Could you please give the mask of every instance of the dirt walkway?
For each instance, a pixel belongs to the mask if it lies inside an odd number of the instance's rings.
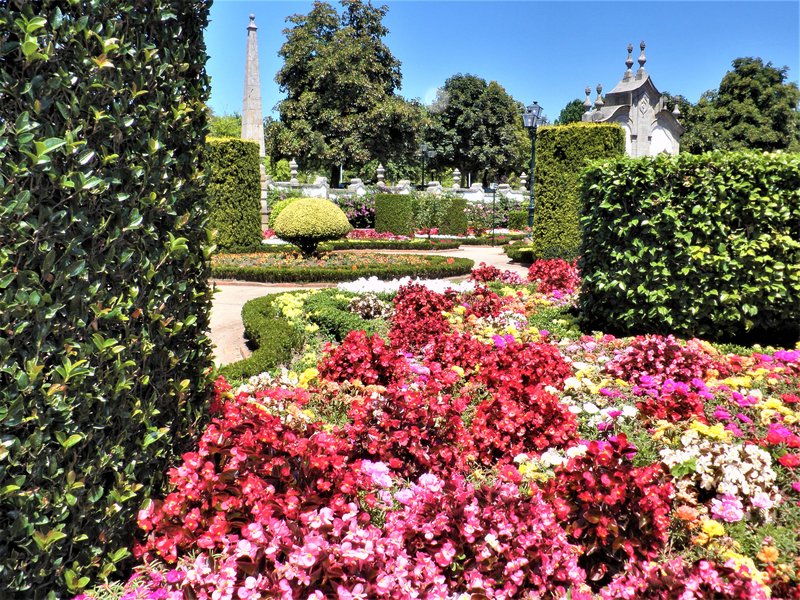
[[[217,280],[210,320],[210,336],[214,347],[214,359],[216,364],[222,365],[237,361],[250,355],[250,351],[246,345],[241,317],[241,311],[245,302],[268,294],[308,289],[319,289],[336,286],[333,284],[279,284],[243,282],[226,280]],[[428,251],[384,251],[387,253],[431,254],[467,258],[473,260],[476,266],[482,262],[515,272],[523,276],[528,272],[525,267],[511,262],[503,252],[501,247],[463,246],[456,250]]]

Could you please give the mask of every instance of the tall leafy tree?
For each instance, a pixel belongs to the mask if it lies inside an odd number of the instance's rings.
[[[271,124],[268,131],[270,153],[275,159],[279,156],[295,156],[309,167],[330,167],[332,184],[338,182],[339,165],[357,167],[373,159],[386,161],[412,154],[423,113],[418,105],[407,102],[395,94],[401,83],[400,64],[383,41],[388,32],[382,21],[388,9],[384,6],[375,7],[360,0],[341,0],[341,15],[329,3],[316,1],[308,15],[296,14],[286,19],[293,25],[283,31],[287,38],[278,54],[285,60],[275,79],[287,97],[278,104],[280,122]]]
[[[237,138],[241,137],[242,123],[242,119],[240,114],[236,113],[229,115],[221,115],[217,116],[212,113],[209,119],[209,135],[213,137],[232,137]]]
[[[567,104],[561,111],[554,124],[557,125],[563,125],[575,122],[579,122],[582,120],[582,116],[585,111],[584,106],[582,101],[578,99],[574,99]]]
[[[800,92],[796,83],[787,81],[788,67],[777,68],[759,58],[737,58],[732,63],[733,69],[724,76],[718,89],[704,93],[696,105],[690,105],[682,96],[668,97],[668,106],[670,101],[677,103],[681,112],[680,119],[686,130],[681,140],[681,150],[698,153],[714,149],[734,150],[739,149],[752,149],[768,151],[781,150],[800,150],[800,113],[798,107]]]
[[[437,151],[433,167],[458,167],[465,179],[469,174],[488,183],[489,177],[501,179],[524,168],[530,146],[521,119],[522,104],[512,98],[500,84],[493,81],[488,83],[483,79],[474,75],[457,74],[449,78],[439,92],[436,100],[430,108],[431,124],[426,137]]]

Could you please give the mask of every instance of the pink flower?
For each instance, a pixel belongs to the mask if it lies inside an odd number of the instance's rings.
[[[726,494],[718,498],[714,498],[711,502],[711,512],[714,517],[729,523],[738,522],[744,518],[743,506],[741,501],[734,496]]]

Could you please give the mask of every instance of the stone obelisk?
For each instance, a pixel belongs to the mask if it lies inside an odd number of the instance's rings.
[[[263,159],[265,155],[265,145],[258,54],[257,31],[254,14],[249,14],[250,22],[247,28],[247,40],[245,74],[242,116],[242,139],[257,141],[259,145],[259,155]],[[262,159],[260,166],[261,184],[261,214],[262,226],[266,226],[268,219],[267,194],[269,184]]]
[[[255,15],[250,14],[250,22],[247,28],[247,40],[245,74],[242,119],[242,138],[257,141],[259,145],[260,156],[265,157],[263,120],[258,55],[257,30],[255,23]]]

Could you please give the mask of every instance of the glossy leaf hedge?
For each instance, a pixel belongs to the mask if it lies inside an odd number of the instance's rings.
[[[145,498],[161,493],[167,467],[192,441],[203,413],[210,348],[206,334],[210,304],[207,213],[197,165],[207,128],[205,106],[209,91],[203,35],[210,2],[195,0],[152,0],[145,9],[133,0],[91,0],[71,2],[12,0],[0,3],[0,533],[0,597],[68,597],[126,564],[137,512]]]
[[[792,342],[800,336],[800,154],[712,153],[698,156],[685,154],[639,159],[624,158],[596,164],[587,171],[582,188],[584,236],[580,264],[583,280],[580,304],[584,316],[594,326],[624,332],[670,333],[718,340]]]
[[[399,235],[409,235],[412,231],[414,226],[413,199],[412,195],[388,194],[377,194],[375,198],[375,230],[379,233],[388,232]]]
[[[207,189],[210,207],[209,227],[216,232],[215,242],[220,250],[226,251],[239,247],[247,247],[260,244],[262,239],[261,218],[261,189],[259,147],[256,142],[234,138],[207,138],[204,155],[204,167],[207,172]]]
[[[536,143],[535,180],[535,205],[532,242],[532,260],[539,258],[575,258],[581,243],[581,229],[579,219],[580,203],[580,174],[589,161],[625,155],[624,131],[616,124],[573,123],[565,126],[544,127],[539,130]]]

